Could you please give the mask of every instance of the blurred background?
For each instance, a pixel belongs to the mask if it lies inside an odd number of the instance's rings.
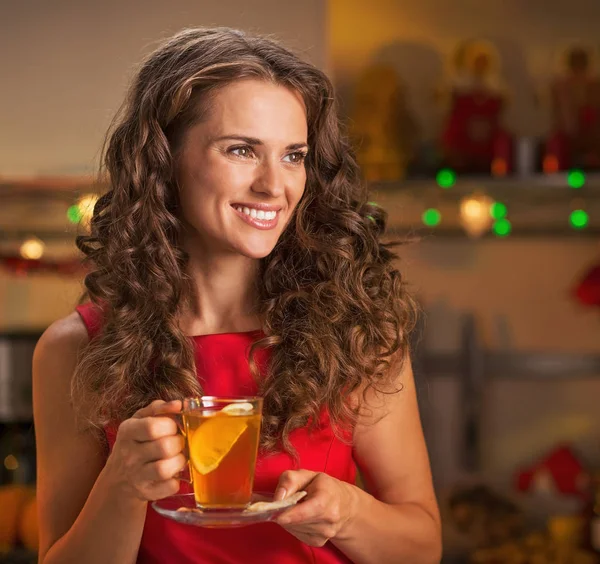
[[[444,515],[445,562],[544,563],[597,563],[600,550],[600,67],[600,2],[596,0],[370,0],[308,0],[293,4],[270,0],[211,2],[203,0],[106,0],[102,2],[2,0],[0,23],[0,381],[0,562],[34,562],[37,537],[35,510],[35,445],[31,411],[31,355],[39,334],[54,320],[72,311],[82,291],[82,274],[73,239],[85,229],[96,197],[105,187],[95,181],[103,136],[121,100],[135,64],[162,39],[184,27],[221,25],[274,35],[329,74],[338,92],[341,113],[375,202],[389,212],[391,233],[414,241],[400,249],[400,265],[423,309],[414,347],[416,380],[436,487]]]

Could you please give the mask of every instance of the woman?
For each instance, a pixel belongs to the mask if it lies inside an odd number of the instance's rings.
[[[39,466],[40,563],[82,563],[332,563],[437,562],[440,556],[440,524],[416,402],[407,344],[412,306],[392,262],[396,256],[379,240],[384,228],[383,213],[368,202],[351,151],[339,132],[331,84],[321,72],[272,41],[226,29],[196,29],[180,32],[151,55],[140,69],[108,141],[105,159],[111,187],[95,207],[90,235],[77,241],[92,266],[85,283],[92,301],[50,327],[41,338],[34,357],[34,404]],[[183,396],[262,394],[264,416],[256,483],[280,499],[304,488],[307,500],[281,514],[277,522],[234,529],[200,529],[161,518],[147,503],[176,493],[185,460],[174,420],[163,414],[179,412]],[[353,485],[355,463],[363,474],[369,494]]]

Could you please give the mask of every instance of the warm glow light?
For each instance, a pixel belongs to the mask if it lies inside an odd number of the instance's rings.
[[[20,248],[20,253],[23,258],[31,260],[36,260],[40,259],[43,255],[45,246],[42,241],[34,237],[28,239],[23,242]]]
[[[87,227],[90,223],[93,215],[94,207],[98,199],[98,196],[93,194],[88,194],[79,199],[77,203],[77,207],[80,215],[80,223]]]
[[[491,166],[491,172],[493,176],[505,176],[508,172],[508,167],[506,159],[500,157],[493,159]]]
[[[4,458],[4,467],[8,470],[13,471],[18,469],[19,468],[19,464],[17,459],[14,455],[10,454]]]
[[[460,212],[461,224],[469,236],[475,238],[480,236],[489,229],[492,223],[492,219],[490,211],[494,202],[490,197],[482,193],[477,193],[463,199],[460,204]]]
[[[558,172],[559,168],[559,163],[558,158],[554,155],[547,155],[543,160],[543,165],[542,165],[544,173],[549,174]]]

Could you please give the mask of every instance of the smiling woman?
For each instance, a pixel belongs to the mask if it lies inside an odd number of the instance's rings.
[[[108,138],[105,159],[111,187],[95,205],[90,234],[77,240],[91,268],[85,282],[90,301],[48,329],[38,343],[34,359],[34,410],[37,448],[41,562],[224,564],[253,561],[261,564],[435,562],[441,557],[439,517],[419,415],[407,343],[415,312],[390,246],[381,240],[387,222],[383,211],[370,202],[348,143],[340,131],[331,83],[323,73],[272,40],[220,28],[185,30],[171,38],[142,64]],[[253,486],[278,500],[304,499],[277,516],[277,522],[232,529],[202,529],[170,521],[149,507],[149,501],[179,499],[180,472],[186,463],[184,443],[174,420],[189,399],[201,396],[262,397],[263,413]],[[209,461],[200,465],[208,485],[218,475],[236,476],[236,457],[228,455],[244,446],[242,427],[234,420],[219,444],[194,444],[193,461],[207,451]],[[370,493],[354,486],[357,465]]]
[[[186,132],[181,141],[178,176],[184,233],[184,249],[199,258],[212,256],[215,251],[237,253],[252,259],[263,258],[271,252],[289,221],[304,191],[306,181],[307,125],[306,110],[301,96],[293,90],[263,80],[245,79],[224,86],[213,99],[204,119]]]

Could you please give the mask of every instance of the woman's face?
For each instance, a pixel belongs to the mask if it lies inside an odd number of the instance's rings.
[[[300,95],[286,88],[263,81],[247,79],[235,82],[222,88],[213,97],[205,118],[186,132],[178,164],[178,176],[182,218],[185,224],[184,246],[189,253],[197,249],[205,253],[235,253],[251,258],[263,258],[272,251],[289,220],[305,189],[306,173],[304,162],[307,150],[307,124],[305,107]]]

